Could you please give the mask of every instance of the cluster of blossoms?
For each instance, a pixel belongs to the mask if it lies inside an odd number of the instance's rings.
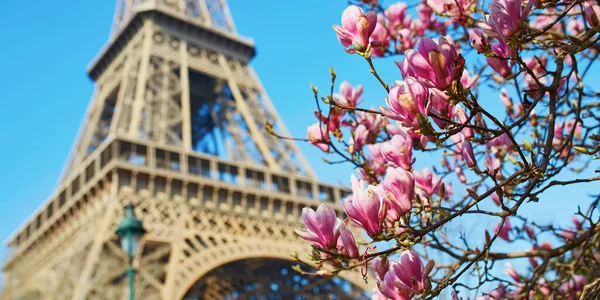
[[[581,162],[585,169],[594,156],[598,158],[600,136],[593,134],[600,127],[599,104],[591,100],[598,94],[584,85],[583,78],[600,52],[598,41],[600,6],[589,0],[551,1],[491,0],[485,11],[474,0],[428,0],[417,3],[411,15],[408,3],[400,2],[382,8],[377,1],[358,1],[361,6],[350,5],[342,14],[342,25],[333,27],[346,52],[363,57],[369,64],[372,73],[388,93],[379,109],[360,108],[364,86],[342,82],[337,93],[322,98],[329,107],[328,113],[316,112],[317,122],[308,127],[306,140],[327,154],[336,153],[354,166],[359,177],[351,176],[351,195],[343,199],[341,207],[322,205],[315,210],[306,207],[302,214],[306,229],[296,232],[315,247],[312,258],[320,266],[339,270],[369,264],[378,286],[373,290],[373,299],[410,299],[417,296],[438,295],[474,265],[489,272],[488,260],[528,257],[533,272],[518,271],[508,262],[505,270],[512,282],[502,281],[495,290],[483,294],[482,299],[561,297],[573,299],[582,293],[590,275],[600,276],[600,255],[589,248],[600,247],[600,228],[591,213],[600,201],[600,195],[585,213],[577,210],[582,219],[575,218],[573,228],[559,229],[551,225],[539,225],[518,214],[523,203],[538,202],[541,194],[554,186],[597,181],[599,176],[569,181],[549,181],[575,162]],[[476,214],[495,218],[493,230],[485,230],[485,242],[471,248],[467,240],[448,233],[450,221],[466,214]],[[396,63],[402,78],[388,86],[375,69],[371,57],[403,55]],[[514,254],[491,252],[496,240],[507,244],[518,240],[533,244],[530,251]],[[416,246],[438,251],[454,260],[454,264],[436,267],[433,259],[424,264]],[[442,152],[440,166],[415,170],[416,152]],[[363,230],[368,244],[384,241],[397,244],[386,251],[374,252],[375,246],[357,246],[357,230]],[[565,245],[554,247],[539,238],[544,234],[553,234]],[[454,195],[452,184],[464,184],[466,195]],[[499,97],[480,97],[483,89],[499,91]],[[485,109],[493,102],[504,108],[502,114]],[[479,272],[480,286],[491,280],[483,273]],[[493,200],[492,210],[480,207],[489,198]],[[336,210],[345,212],[344,220],[337,217]],[[576,66],[582,61],[589,61],[587,68]],[[468,65],[467,59],[481,64]],[[555,274],[545,276],[551,268]],[[460,298],[453,289],[453,298]],[[508,90],[514,86],[513,97]],[[332,70],[332,85],[336,75]]]

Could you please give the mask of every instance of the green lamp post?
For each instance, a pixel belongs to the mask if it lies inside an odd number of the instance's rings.
[[[143,227],[142,221],[135,216],[134,208],[133,204],[129,204],[124,207],[124,216],[117,227],[116,233],[119,237],[121,241],[121,249],[128,255],[129,261],[129,267],[127,272],[129,283],[129,299],[134,300],[134,278],[133,259],[138,249],[140,241],[145,232],[146,232]]]

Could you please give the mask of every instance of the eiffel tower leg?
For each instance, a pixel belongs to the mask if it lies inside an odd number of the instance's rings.
[[[110,225],[115,216],[115,210],[118,203],[115,199],[117,197],[112,197],[104,204],[105,210],[102,221],[98,228],[98,231],[94,238],[93,242],[86,260],[72,299],[77,300],[85,299],[90,283],[91,274],[100,257],[100,254],[104,245],[106,236],[110,234],[109,230],[111,229]],[[116,196],[117,183],[113,183],[111,187],[111,195]],[[116,171],[113,176],[117,176]]]
[[[241,93],[236,80],[232,73],[227,60],[223,54],[219,54],[218,57],[219,62],[228,80],[230,88],[234,97],[237,109],[246,121],[253,139],[266,161],[268,166],[274,170],[280,171],[280,168],[273,157],[263,135],[259,130],[252,115],[251,115],[246,102]]]
[[[129,128],[129,135],[133,138],[138,138],[140,127],[142,107],[144,103],[144,97],[146,89],[146,85],[150,60],[152,41],[152,29],[150,23],[146,22],[142,30],[144,33],[144,39],[141,51],[140,71],[137,80],[136,92],[133,104]]]

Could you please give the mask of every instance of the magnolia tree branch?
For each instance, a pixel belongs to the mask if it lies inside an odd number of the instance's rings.
[[[343,200],[345,219],[338,218],[333,208],[326,205],[302,211],[306,228],[298,228],[298,235],[314,246],[309,263],[320,268],[314,275],[333,275],[359,268],[364,276],[376,279],[373,299],[430,299],[448,292],[455,298],[470,299],[473,294],[489,299],[518,298],[559,298],[596,297],[599,285],[595,279],[600,276],[600,220],[597,208],[600,196],[590,195],[592,200],[574,199],[564,189],[570,186],[593,193],[600,177],[591,173],[599,173],[600,103],[591,73],[599,71],[593,65],[600,52],[600,6],[593,1],[505,0],[437,0],[391,3],[385,7],[377,0],[352,0],[342,15],[342,25],[334,25],[334,32],[346,52],[357,57],[357,70],[361,69],[360,60],[366,60],[370,68],[365,77],[374,76],[387,94],[386,99],[379,99],[379,110],[362,107],[363,86],[342,82],[336,91],[336,72],[331,68],[328,96],[321,97],[313,86],[317,122],[308,127],[306,139],[280,136],[268,123],[266,129],[277,137],[310,143],[322,150],[334,169],[340,163],[349,163],[356,169],[349,182],[353,193]],[[541,222],[539,216],[525,212],[522,207],[556,205],[557,221],[572,217],[572,222]],[[396,57],[399,78],[384,78],[375,68],[377,57]],[[497,249],[522,248],[523,243],[530,245],[531,250],[508,252]],[[362,230],[365,236],[356,236],[349,226]],[[460,229],[477,222],[474,230]],[[497,269],[505,270],[506,275],[498,275]],[[386,249],[377,243],[385,240]]]

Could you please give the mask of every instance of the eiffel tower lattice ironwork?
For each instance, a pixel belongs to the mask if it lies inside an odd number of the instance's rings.
[[[3,299],[124,299],[127,295],[126,277],[127,257],[120,249],[114,230],[122,215],[122,206],[132,202],[147,231],[133,262],[136,272],[136,299],[247,299],[249,295],[276,299],[321,298],[352,299],[364,297],[364,282],[358,272],[343,273],[344,280],[301,276],[293,272],[290,254],[310,252],[309,245],[295,236],[294,229],[301,226],[301,209],[306,206],[315,207],[327,201],[342,215],[340,200],[348,192],[342,188],[319,182],[295,145],[291,141],[277,139],[266,132],[264,123],[269,120],[279,132],[287,133],[249,62],[255,53],[253,41],[238,35],[225,0],[119,0],[109,41],[89,68],[89,74],[96,84],[95,92],[55,192],[8,241],[11,252],[4,265]]]

